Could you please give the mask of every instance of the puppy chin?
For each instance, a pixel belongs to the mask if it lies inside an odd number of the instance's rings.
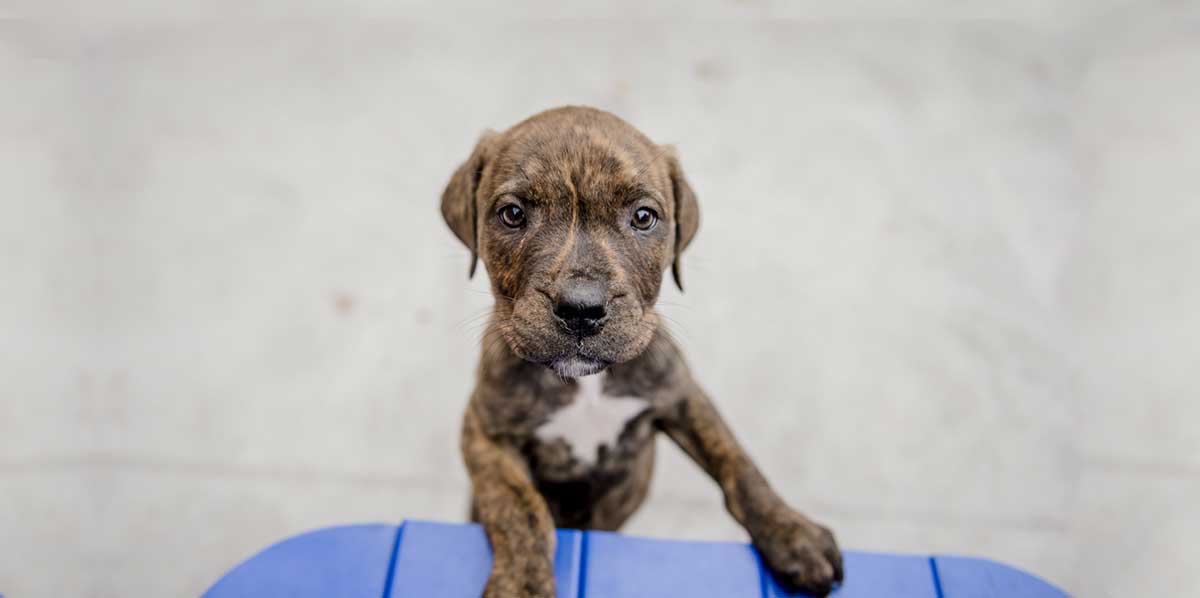
[[[574,355],[568,357],[558,358],[550,361],[547,365],[561,377],[566,378],[577,378],[596,374],[602,371],[608,366],[607,362],[589,358],[579,355]]]

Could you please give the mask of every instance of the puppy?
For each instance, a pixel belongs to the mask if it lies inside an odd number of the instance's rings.
[[[663,431],[720,485],[728,511],[747,531],[777,579],[786,587],[824,595],[842,578],[841,556],[831,532],[790,507],[769,485],[693,377],[678,348],[661,326],[654,307],[667,267],[680,287],[680,256],[698,231],[698,203],[671,149],[656,145],[617,116],[592,108],[566,107],[537,114],[504,132],[486,134],[448,182],[440,205],[446,223],[471,252],[470,274],[481,259],[487,269],[495,301],[462,430],[461,449],[473,487],[472,518],[483,525],[493,551],[493,566],[483,594],[487,598],[555,597],[552,561],[556,527],[617,530],[644,501],[653,469],[655,432]]]

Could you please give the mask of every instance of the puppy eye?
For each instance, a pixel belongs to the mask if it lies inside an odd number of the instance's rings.
[[[631,226],[636,229],[643,231],[650,231],[657,223],[659,218],[656,212],[651,209],[643,207],[636,210],[631,221]]]
[[[498,219],[506,226],[514,229],[522,227],[526,221],[526,216],[524,210],[516,204],[507,204],[498,210]]]

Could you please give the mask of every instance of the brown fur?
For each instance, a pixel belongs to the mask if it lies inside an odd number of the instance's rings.
[[[769,486],[690,373],[678,349],[660,325],[654,309],[664,271],[669,267],[680,285],[680,256],[699,228],[698,204],[672,150],[656,145],[618,117],[592,108],[568,107],[540,113],[502,133],[487,133],[447,185],[441,208],[447,224],[471,251],[471,273],[478,258],[486,265],[496,303],[484,339],[475,388],[464,419],[461,447],[473,486],[472,517],[483,524],[495,555],[485,598],[553,597],[554,526],[614,530],[624,523],[646,497],[653,466],[655,432],[664,431],[720,485],[729,513],[745,528],[782,584],[824,595],[842,577],[841,558],[831,532],[790,508]],[[579,461],[562,439],[546,440],[535,431],[575,399],[576,377],[605,370],[604,395],[637,397],[645,408],[626,423],[617,440],[601,447],[594,462]],[[572,334],[555,315],[554,307],[568,287],[581,281],[603,284],[607,311],[600,331],[593,335]],[[640,207],[656,211],[659,224],[644,232],[627,226],[632,212]],[[496,214],[507,204],[520,205],[527,220],[520,230],[505,226]]]

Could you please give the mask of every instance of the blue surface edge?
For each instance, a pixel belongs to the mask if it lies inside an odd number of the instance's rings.
[[[317,529],[281,540],[234,566],[202,595],[206,598],[245,598],[262,596],[388,598],[410,595],[414,586],[430,597],[470,596],[481,590],[490,568],[490,550],[481,528],[475,524],[453,524],[408,520],[398,524],[358,524]],[[663,586],[658,576],[674,573],[684,586],[695,585],[690,575],[717,580],[736,578],[746,589],[745,597],[781,598],[806,595],[785,593],[774,580],[757,551],[744,558],[749,545],[730,542],[694,542],[640,538],[605,532],[558,530],[555,568],[559,598],[584,598],[605,588],[612,596],[638,596],[650,586]],[[1068,594],[1037,576],[991,559],[947,555],[922,556],[846,551],[847,583],[831,594],[831,598],[890,597],[909,598],[1066,598]],[[417,552],[404,553],[409,534],[413,539],[408,549],[420,548]],[[757,574],[751,583],[746,567],[752,565]],[[592,538],[603,538],[602,544],[592,548]],[[588,574],[592,564],[600,564],[601,569]],[[398,586],[409,586],[409,591],[394,592]],[[606,570],[605,563],[613,563],[615,571]]]
[[[375,598],[384,596],[387,572],[394,560],[393,553],[401,526],[394,524],[356,524],[318,529],[290,537],[273,544],[235,566],[204,592],[203,598],[229,598],[269,596],[361,596]]]

